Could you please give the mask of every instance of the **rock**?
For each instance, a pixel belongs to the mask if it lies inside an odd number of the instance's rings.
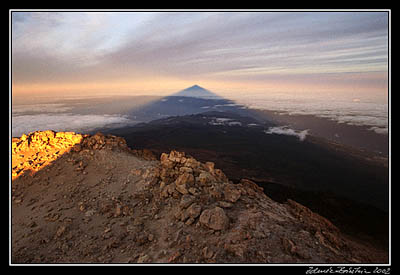
[[[244,245],[240,243],[239,244],[235,244],[225,243],[224,248],[226,251],[227,252],[232,254],[240,258],[243,258],[246,250]]]
[[[76,152],[80,152],[82,148],[83,147],[79,144],[76,144],[73,148],[74,151]]]
[[[283,249],[286,253],[291,254],[295,254],[296,250],[296,247],[294,243],[290,239],[286,238],[282,238],[281,241]]]
[[[204,258],[208,259],[212,258],[212,257],[214,254],[214,252],[207,247],[204,247],[202,250],[202,254]]]
[[[250,180],[246,179],[241,179],[240,184],[248,190],[249,195],[253,196],[257,193],[263,194],[263,188],[259,186],[254,182]]]
[[[145,255],[140,256],[137,261],[137,263],[145,263],[150,261],[150,256],[146,255],[148,254],[143,254]]]
[[[189,185],[194,183],[194,176],[192,174],[188,173],[185,173],[181,175],[176,179],[176,182],[175,180],[176,185],[180,185],[185,184]]]
[[[23,141],[27,140],[27,137],[24,133],[20,138],[21,141]]]
[[[227,176],[222,172],[223,171],[219,169],[215,169],[214,172],[215,176],[218,180],[222,182],[226,182],[226,183],[230,181],[228,180]]]
[[[194,177],[193,175],[188,173],[184,173],[177,178],[175,182],[176,188],[176,190],[182,194],[188,194],[187,185],[190,185],[194,183]]]
[[[121,205],[117,204],[114,215],[114,217],[119,217],[122,213]]]
[[[179,168],[179,173],[190,173],[188,174],[193,173],[193,169],[189,167],[188,167],[183,166]]]
[[[200,215],[202,207],[198,204],[194,203],[192,204],[187,208],[186,212],[188,213],[189,217],[193,218],[194,219],[198,217]]]
[[[325,218],[313,212],[308,208],[290,199],[288,199],[286,204],[288,209],[296,218],[300,220],[304,223],[314,231],[323,231],[335,233],[339,233],[339,229],[328,220]]]
[[[168,157],[169,160],[173,162],[178,162],[180,163],[182,158],[185,157],[185,153],[184,152],[172,151],[171,151]]]
[[[175,164],[173,161],[169,160],[169,158],[163,158],[165,159],[161,161],[161,165],[165,168],[172,169],[174,168]]]
[[[200,167],[200,162],[199,162],[193,158],[187,158],[184,164],[185,167],[189,167],[196,170]]]
[[[60,226],[57,230],[55,236],[55,238],[58,238],[62,236],[66,229],[66,226]]]
[[[186,208],[190,205],[195,201],[195,197],[191,195],[186,194],[182,196],[179,206],[182,208]]]
[[[214,209],[207,209],[202,212],[200,216],[200,223],[214,230],[223,230],[228,228],[229,224],[229,219],[226,215],[223,209],[219,207],[215,207]]]
[[[85,212],[85,216],[88,217],[93,216],[95,214],[95,210],[89,210]]]
[[[214,173],[214,168],[215,164],[212,162],[206,162],[205,165],[206,169],[209,171],[207,172]]]
[[[165,162],[168,158],[169,157],[168,154],[164,153],[162,153],[160,157],[160,160],[161,164]]]
[[[169,263],[173,262],[178,258],[182,255],[181,254],[179,250],[177,251],[170,256],[167,261]]]
[[[216,180],[215,179],[209,172],[202,171],[204,172],[201,172],[196,180],[202,185],[207,185],[212,182]]]
[[[240,198],[241,194],[240,190],[239,190],[234,186],[230,184],[229,184],[224,187],[224,192],[223,190],[225,200],[226,200],[233,203],[237,201]]]
[[[189,193],[196,196],[197,195],[199,194],[198,189],[194,188],[195,187],[190,187],[188,190]]]
[[[25,170],[38,171],[52,162],[66,152],[67,150],[72,149],[72,151],[79,151],[82,149],[80,144],[85,135],[76,134],[72,132],[62,132],[56,133],[52,131],[36,131],[23,136],[20,138],[13,138],[12,148],[13,160],[12,179],[16,178]],[[15,157],[17,153],[19,157]]]
[[[188,194],[188,190],[187,189],[186,184],[182,184],[180,185],[176,185],[175,189],[180,193],[183,194]]]
[[[190,217],[185,223],[186,225],[190,225],[194,223],[193,222],[196,220],[194,218]]]
[[[230,208],[234,205],[232,203],[224,201],[220,201],[218,202],[219,206],[220,206],[224,208]]]
[[[221,200],[223,196],[223,192],[221,186],[219,184],[215,184],[209,188],[207,188],[208,190],[208,192],[211,198],[213,198],[217,200]]]

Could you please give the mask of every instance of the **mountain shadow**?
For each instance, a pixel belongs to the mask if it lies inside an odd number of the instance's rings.
[[[147,122],[158,119],[174,116],[180,116],[203,113],[208,111],[225,112],[233,113],[254,118],[261,121],[267,121],[271,122],[270,116],[260,111],[248,109],[248,108],[232,100],[225,98],[214,93],[197,85],[192,86],[170,95],[163,97],[149,97],[146,99],[138,98],[141,103],[135,106],[130,109],[126,106],[124,106],[123,114],[134,121]],[[99,109],[105,109],[110,107],[105,105]],[[97,129],[91,132],[91,133],[95,133]],[[107,103],[108,105],[113,103]]]
[[[277,201],[284,202],[288,199],[298,201],[320,214],[326,216],[347,232],[359,237],[361,233],[385,245],[388,241],[388,203],[389,195],[387,163],[371,154],[303,133],[306,138],[302,140],[299,132],[292,129],[283,128],[263,112],[249,109],[231,100],[223,98],[195,85],[172,95],[161,99],[141,108],[140,113],[159,118],[135,126],[103,130],[106,132],[123,137],[131,148],[148,149],[157,155],[174,150],[184,151],[202,161],[212,161],[222,168],[230,179],[237,181],[242,178],[249,178],[264,188],[266,194]],[[137,115],[139,110],[135,109],[131,112]]]

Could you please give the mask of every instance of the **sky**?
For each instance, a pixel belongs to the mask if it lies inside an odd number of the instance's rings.
[[[58,95],[73,94],[83,95],[94,94],[152,94],[167,95],[195,84],[224,95],[244,94],[256,91],[262,96],[270,92],[286,93],[293,97],[321,93],[338,96],[352,94],[352,100],[360,98],[360,94],[372,95],[381,101],[388,97],[388,12],[290,12],[130,12],[25,12],[13,11],[11,15],[12,42],[12,94],[23,97],[44,94]]]

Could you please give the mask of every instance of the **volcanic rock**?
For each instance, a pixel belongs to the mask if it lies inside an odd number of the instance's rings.
[[[226,229],[229,225],[229,219],[226,215],[223,209],[219,207],[215,207],[214,209],[208,209],[203,211],[200,216],[200,223],[212,229],[217,230],[221,230]]]

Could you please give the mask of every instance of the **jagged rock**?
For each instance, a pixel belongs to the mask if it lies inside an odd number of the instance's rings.
[[[150,262],[151,259],[150,258],[147,254],[143,254],[145,255],[140,256],[137,261],[137,263],[143,263]]]
[[[208,172],[202,171],[196,179],[201,185],[207,185],[212,182],[215,181],[215,177],[214,177]]]
[[[239,243],[240,244],[235,244],[225,243],[224,248],[227,252],[232,254],[240,258],[243,258],[245,253],[246,249],[244,245]]]
[[[283,238],[281,239],[282,243],[283,249],[286,253],[293,254],[296,252],[296,247],[292,240],[285,238]]]
[[[215,207],[214,209],[207,209],[202,212],[199,219],[200,219],[200,223],[214,230],[222,230],[226,229],[229,225],[229,219],[226,215],[224,210],[223,209],[219,207]]]
[[[200,162],[199,162],[193,158],[187,158],[185,162],[184,161],[184,166],[187,167],[189,167],[195,170],[199,169],[200,165]]]
[[[185,157],[185,153],[184,152],[172,151],[171,151],[168,157],[169,160],[173,162],[179,162],[177,163],[181,162],[182,158]]]
[[[183,166],[184,167],[180,167],[179,169],[179,173],[186,173],[190,174],[193,173],[193,169],[192,168]]]
[[[194,219],[198,217],[200,215],[202,207],[200,207],[202,206],[196,203],[194,203],[190,205],[186,210],[186,213],[187,211],[189,217]]]
[[[182,194],[188,194],[188,190],[187,189],[186,184],[179,184],[181,185],[176,185],[176,187],[175,187],[178,192]]]
[[[182,184],[190,185],[194,183],[194,176],[192,174],[188,173],[183,173],[175,180],[176,185],[184,185]]]
[[[233,203],[237,201],[240,198],[241,194],[240,190],[238,190],[235,186],[231,185],[225,185],[224,188],[224,196],[225,200],[226,200]]]
[[[66,226],[60,226],[57,230],[55,235],[55,239],[58,238],[59,238],[63,235],[66,230]]]
[[[227,183],[229,181],[227,177],[222,171],[223,170],[218,169],[214,169],[214,173],[216,178],[217,179],[221,182],[223,182]]]
[[[234,205],[232,203],[224,201],[220,201],[218,202],[220,207],[225,208],[230,208]]]
[[[188,194],[188,189],[187,191],[188,186],[193,184],[194,182],[194,177],[193,175],[188,173],[184,173],[177,178],[175,182],[176,186],[176,190],[182,194]]]
[[[212,198],[216,200],[221,200],[223,196],[223,193],[222,186],[221,186],[218,184],[214,184],[210,187],[206,188],[208,191],[209,196],[210,194],[210,198]]]
[[[186,194],[182,196],[179,206],[182,208],[186,208],[192,204],[195,200],[195,197],[191,195]]]
[[[79,150],[78,146],[87,135],[82,135],[71,132],[60,132],[56,133],[52,131],[38,131],[30,133],[27,135],[22,135],[21,138],[13,138],[12,142],[13,164],[12,179],[15,179],[25,171],[37,171],[46,166],[70,149]]]
[[[214,173],[214,168],[215,164],[212,162],[207,162],[206,161],[205,166],[207,169],[209,173]]]

